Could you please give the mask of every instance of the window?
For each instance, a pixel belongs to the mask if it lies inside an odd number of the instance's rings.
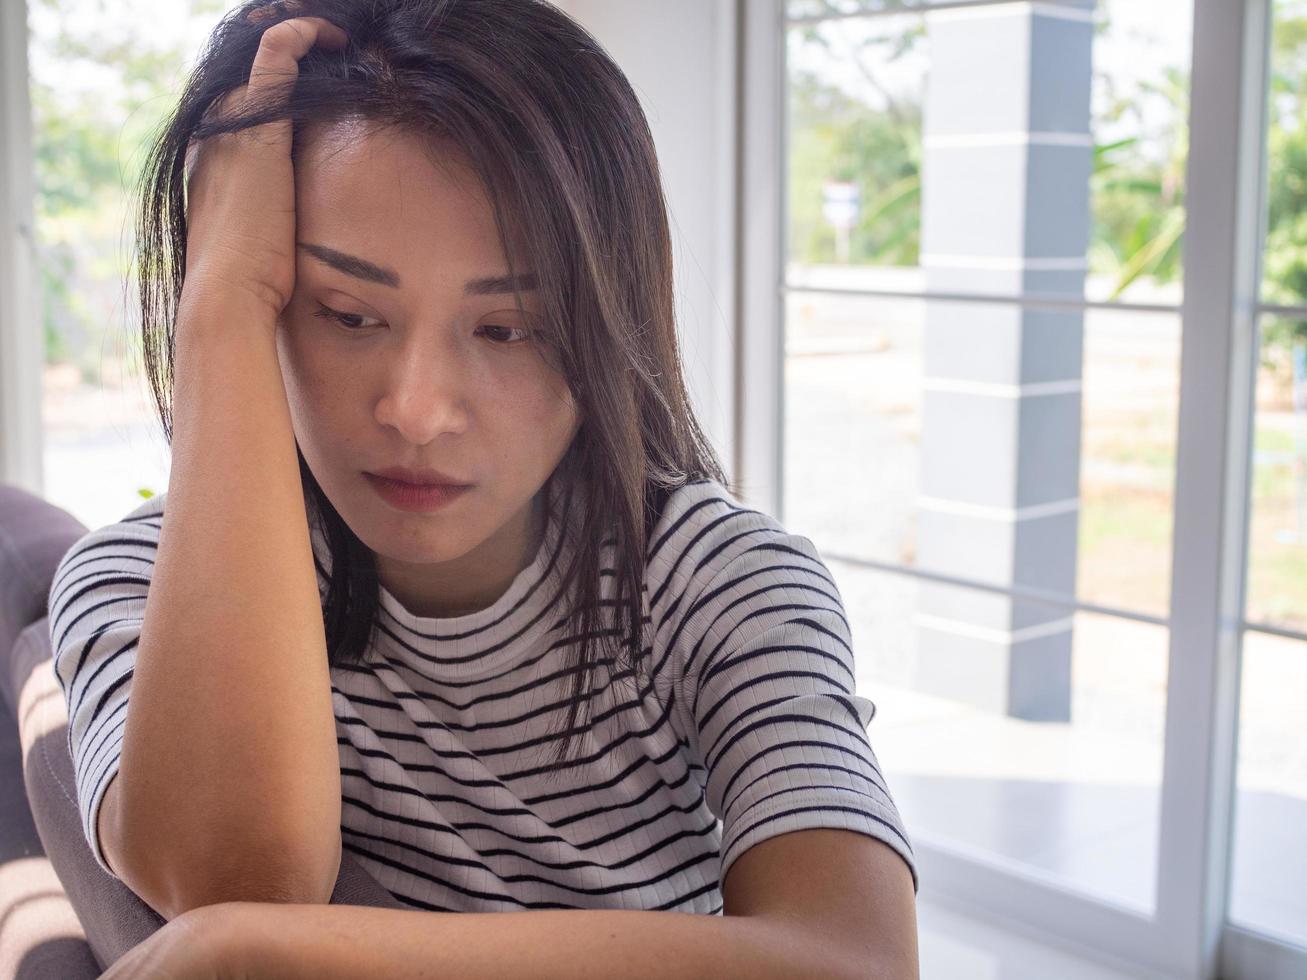
[[[783,510],[835,562],[854,611],[865,686],[881,697],[880,741],[907,819],[920,835],[1045,875],[1146,913],[1153,908],[1166,694],[1167,627],[1179,379],[1190,13],[1183,0],[1142,5],[1112,0],[1098,4],[974,4],[907,13],[907,5],[864,5],[859,15],[829,17],[831,5],[792,3],[786,37],[788,108]]]
[[[1307,283],[1299,264],[1304,154],[1297,154],[1307,9],[1301,0],[776,0],[746,9],[743,377],[740,463],[744,488],[816,543],[835,573],[851,617],[861,687],[879,706],[875,745],[922,856],[923,888],[1124,961],[1180,976],[1293,977],[1307,971],[1304,731],[1300,711],[1307,692],[1307,480]],[[1226,912],[1213,934],[1210,908]]]

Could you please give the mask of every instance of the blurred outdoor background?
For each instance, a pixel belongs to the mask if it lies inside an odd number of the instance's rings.
[[[1041,289],[948,283],[946,290],[972,299],[928,299],[955,257],[923,241],[930,206],[957,186],[926,166],[931,146],[966,147],[966,140],[932,126],[930,105],[949,107],[935,47],[950,36],[923,12],[884,14],[881,3],[834,2],[790,0],[785,35],[786,80],[783,523],[814,541],[836,575],[853,627],[860,687],[879,706],[871,737],[914,836],[1048,877],[1130,909],[1153,909],[1166,696],[1185,229],[1192,10],[1185,0],[1099,0],[1093,11],[1088,141],[1066,141],[1087,177],[1088,239],[1084,264]],[[230,4],[215,0],[29,0],[30,56],[45,352],[45,475],[48,497],[94,528],[117,520],[167,483],[167,451],[140,368],[130,204],[144,145],[168,110],[205,35]],[[1307,224],[1307,1],[1275,0],[1268,102],[1265,238],[1248,556],[1231,920],[1307,946],[1307,723],[1307,313]],[[1071,449],[1072,494],[1051,504],[963,505],[934,490],[956,450],[938,439],[977,439],[947,396],[1006,392],[1076,396],[1047,445]],[[1053,331],[1070,322],[1079,376],[1072,381],[960,381],[928,366],[954,355],[982,363],[1000,332],[1022,330],[1028,355],[1038,313],[977,294],[1045,294]],[[951,681],[979,689],[1016,662],[1025,640],[1064,643],[1046,656],[1069,669],[1066,711],[1058,717],[1056,691],[1037,692],[1026,716],[949,688],[948,656],[999,651],[989,675]],[[894,570],[913,568],[1073,596],[1081,608],[1022,621],[1023,603],[1001,595],[1002,611],[968,607],[960,591]],[[1011,528],[1044,515],[1063,521],[1045,537],[1036,531],[1004,569],[976,559],[989,521]],[[1043,443],[1031,439],[1013,465],[1039,467]]]

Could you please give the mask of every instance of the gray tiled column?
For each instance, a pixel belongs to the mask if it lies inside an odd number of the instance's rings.
[[[932,66],[924,109],[922,265],[928,291],[1084,296],[1092,145],[1089,137],[1093,0],[940,10],[927,16]],[[1078,526],[1083,313],[1025,309],[1007,304],[932,301],[927,304],[917,562],[922,569],[1074,596]],[[917,688],[1027,720],[1070,720],[1072,623],[1070,611],[922,580],[917,615]]]

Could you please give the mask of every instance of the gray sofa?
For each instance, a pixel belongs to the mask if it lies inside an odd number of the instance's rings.
[[[67,512],[18,487],[0,483],[0,901],[0,978],[77,980],[95,976],[162,925],[164,920],[119,880],[106,874],[96,863],[83,834],[68,749],[66,705],[52,669],[46,605],[52,576],[62,556],[88,529]],[[345,852],[331,903],[405,908]]]

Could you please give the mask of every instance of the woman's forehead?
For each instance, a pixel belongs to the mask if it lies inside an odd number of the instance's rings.
[[[457,195],[480,207],[488,208],[489,202],[483,180],[464,151],[453,142],[432,140],[393,126],[383,127],[368,121],[349,120],[316,125],[304,137],[297,161],[297,178],[308,181],[310,185],[326,182],[368,186],[385,191],[399,186],[411,193],[428,188],[442,197]]]
[[[381,132],[348,139],[333,135],[309,144],[298,162],[296,174],[300,230],[317,241],[346,250],[325,240],[369,239],[393,254],[424,253],[434,248],[480,266],[506,263],[491,203],[478,174],[454,156],[443,162],[434,161],[423,147],[408,136],[400,140]]]

